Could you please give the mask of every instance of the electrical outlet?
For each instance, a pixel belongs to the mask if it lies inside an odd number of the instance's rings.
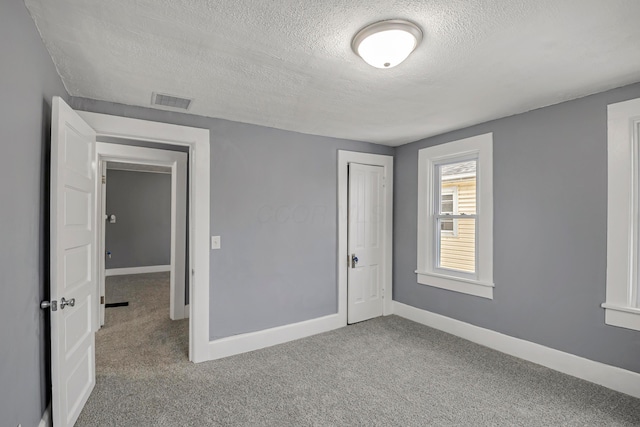
[[[221,240],[220,236],[212,236],[211,239],[211,249],[220,249],[221,245]]]

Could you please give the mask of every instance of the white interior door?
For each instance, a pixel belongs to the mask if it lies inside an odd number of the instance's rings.
[[[96,267],[95,245],[96,241],[94,206],[95,186],[95,167],[93,163],[95,146],[95,131],[89,126],[60,97],[53,97],[51,152],[51,336],[52,345],[51,358],[53,424],[57,427],[74,425],[95,384],[95,334],[93,326],[95,321]]]
[[[384,222],[385,204],[383,186],[384,167],[350,163],[349,171],[348,251],[351,263],[348,273],[348,324],[366,320],[383,314],[383,297],[382,286],[384,275]]]

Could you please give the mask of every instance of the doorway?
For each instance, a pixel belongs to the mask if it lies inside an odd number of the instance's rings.
[[[112,143],[96,142],[96,162],[101,173],[101,179],[97,180],[96,197],[100,207],[97,211],[98,251],[98,276],[100,295],[98,303],[99,320],[98,329],[105,323],[105,284],[107,275],[130,274],[170,270],[170,318],[175,321],[189,316],[189,309],[186,305],[186,288],[187,196],[187,153]],[[140,199],[153,196],[150,192],[162,191],[166,176],[159,175],[167,173],[170,180],[169,195],[169,212],[155,211],[154,207],[135,199],[128,202],[137,204],[136,209],[131,210],[122,202],[119,207],[125,215],[118,224],[118,212],[107,210],[107,188],[117,184],[117,180],[110,182],[109,176],[117,177],[116,170],[129,175],[130,180],[141,174],[136,181],[145,188],[138,188]],[[170,230],[168,242],[162,242],[161,235],[165,231],[152,226],[168,219]],[[132,181],[119,188],[121,194],[136,191]],[[169,244],[168,258],[154,242]],[[107,237],[111,238],[111,247],[106,246]],[[114,201],[123,197],[115,198],[116,194],[111,192]],[[157,264],[161,260],[166,260],[164,264]],[[109,164],[112,168],[109,174]]]
[[[189,325],[189,360],[196,362],[210,360],[209,327],[209,243],[210,213],[210,151],[208,130],[93,113],[73,111],[60,97],[53,97],[52,104],[51,172],[51,252],[51,301],[44,301],[41,306],[50,310],[51,326],[51,347],[52,417],[55,425],[73,425],[95,385],[95,332],[99,323],[97,306],[98,286],[98,260],[104,256],[99,252],[98,219],[96,214],[100,207],[96,194],[101,181],[96,155],[96,140],[100,138],[120,138],[188,147],[191,164],[188,190],[190,203],[189,235],[190,239],[188,270],[191,278],[189,293],[193,302],[190,306]]]
[[[393,156],[345,151],[340,150],[338,154],[338,275],[338,312],[344,324],[351,324],[378,316],[392,314],[392,273],[393,201]]]
[[[188,147],[190,165],[188,173],[189,191],[189,249],[189,264],[186,268],[190,275],[188,294],[190,298],[189,311],[189,359],[195,363],[211,360],[209,340],[209,272],[210,198],[210,147],[209,130],[109,115],[97,113],[78,111],[77,115],[95,130],[98,139],[105,140],[116,138],[138,141],[146,141],[156,144],[160,147],[171,145]]]
[[[384,229],[384,167],[353,163],[349,163],[348,203],[348,239],[347,246],[351,264],[348,269],[348,323],[352,324],[383,315],[384,243],[383,233]]]

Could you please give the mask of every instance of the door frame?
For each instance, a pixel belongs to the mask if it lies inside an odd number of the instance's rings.
[[[189,263],[187,267],[191,272],[191,279],[189,283],[190,310],[189,323],[189,360],[196,363],[209,360],[209,245],[210,223],[210,145],[209,130],[89,112],[76,111],[97,132],[97,138],[115,138],[135,140],[171,145],[189,146],[189,224]],[[96,174],[100,173],[96,165]]]
[[[383,297],[383,316],[393,314],[392,294],[393,226],[393,156],[338,150],[338,254],[337,258],[338,274],[338,313],[342,324],[347,325],[348,293],[348,270],[350,263],[350,259],[348,251],[348,212],[349,208],[348,199],[349,188],[348,167],[350,163],[355,163],[383,167],[384,191],[384,230],[383,234],[384,254]]]
[[[96,142],[96,162],[105,177],[104,168],[108,162],[117,162],[142,165],[164,166],[171,168],[171,206],[170,233],[171,239],[170,272],[170,316],[171,320],[183,319],[189,316],[188,307],[185,306],[186,240],[187,233],[186,222],[186,213],[187,169],[188,153],[103,142]],[[105,201],[106,191],[104,180],[96,179],[96,200],[101,203],[97,210],[98,252],[98,284],[99,296],[105,296],[106,261],[105,256],[106,246],[105,233],[106,205]],[[105,305],[98,302],[98,309],[99,317],[96,330],[104,324],[104,312]],[[182,280],[179,279],[178,273],[182,273]]]

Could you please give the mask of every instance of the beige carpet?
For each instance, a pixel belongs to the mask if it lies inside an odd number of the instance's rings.
[[[97,335],[97,384],[76,425],[81,426],[491,426],[640,426],[640,400],[550,370],[500,353],[395,316],[380,318],[304,339],[245,354],[196,365],[187,360],[188,321],[168,321],[168,274],[151,274],[110,278],[107,285],[108,302],[130,301],[129,307],[107,309],[107,325]]]
[[[145,368],[157,368],[171,364],[181,360],[188,361],[188,319],[173,321],[169,319],[169,272],[108,277],[106,284],[106,303],[129,302],[129,306],[105,308],[105,324],[96,336],[96,370],[99,375],[135,375]]]

